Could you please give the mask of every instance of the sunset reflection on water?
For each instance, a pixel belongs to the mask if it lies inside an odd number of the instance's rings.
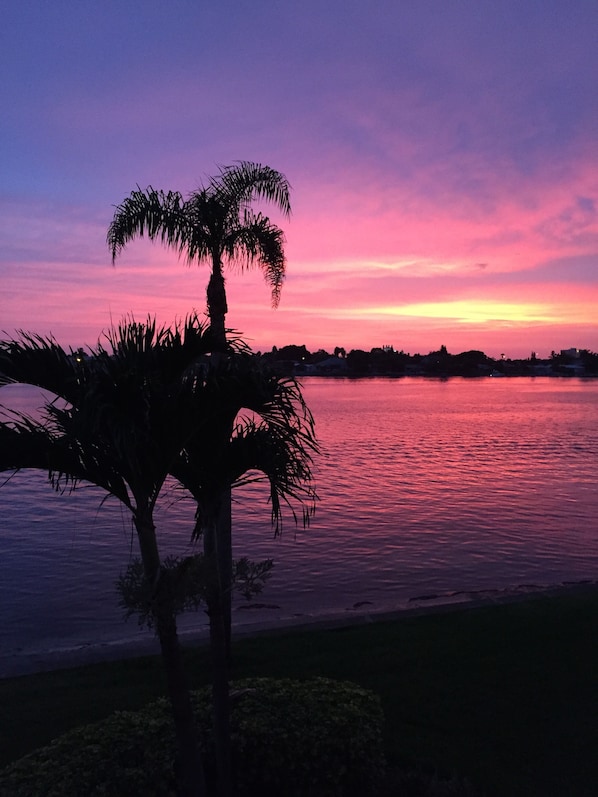
[[[325,589],[329,600],[350,607],[352,598],[371,599],[374,605],[417,595],[421,591],[473,590],[535,582],[542,584],[595,576],[598,562],[597,496],[596,491],[598,383],[558,380],[507,379],[451,380],[400,379],[338,380],[312,378],[304,380],[305,396],[313,410],[323,451],[316,468],[321,503],[310,531],[296,535],[303,542],[298,551],[293,539],[266,545],[251,534],[251,550],[272,551],[285,569],[284,580],[297,578],[296,570],[304,570],[304,598],[317,606]],[[241,528],[249,508],[246,503],[237,512]]]
[[[598,450],[598,380],[532,378],[435,380],[416,378],[358,380],[305,378],[304,395],[314,415],[322,452],[314,464],[320,503],[310,529],[304,530],[287,518],[281,537],[274,540],[264,486],[254,485],[237,490],[233,510],[235,555],[276,561],[273,576],[259,600],[261,609],[237,602],[234,623],[281,622],[333,613],[382,610],[418,604],[417,599],[534,586],[597,578],[598,566],[598,491],[596,485]],[[91,644],[137,634],[133,621],[124,627],[117,607],[114,580],[137,549],[129,518],[113,500],[101,505],[102,494],[90,487],[71,497],[54,495],[40,474],[20,473],[0,490],[0,507],[4,520],[0,536],[0,593],[8,650],[38,646]],[[155,515],[162,554],[188,552],[194,507],[171,485]],[[183,621],[183,630],[206,625],[202,612]]]

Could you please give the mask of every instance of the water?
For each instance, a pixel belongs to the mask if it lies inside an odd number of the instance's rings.
[[[264,488],[253,486],[238,492],[233,509],[235,556],[275,559],[274,573],[256,607],[237,601],[233,619],[237,628],[259,623],[283,623],[325,615],[386,610],[487,591],[532,588],[598,578],[598,380],[527,378],[436,381],[418,378],[357,380],[305,378],[304,395],[315,416],[322,452],[315,465],[321,503],[311,527],[305,531],[287,520],[281,537],[274,540]],[[103,493],[90,487],[66,497],[52,493],[42,473],[20,472],[0,488],[0,593],[2,644],[0,675],[26,658],[50,651],[97,649],[125,641],[150,639],[148,632],[138,630],[133,619],[124,625],[113,581],[137,550],[130,519],[114,499],[102,503]],[[156,517],[162,554],[188,553],[194,507],[170,484]],[[204,613],[184,617],[183,632],[206,628]],[[10,387],[0,392],[2,403],[23,402],[22,388]]]

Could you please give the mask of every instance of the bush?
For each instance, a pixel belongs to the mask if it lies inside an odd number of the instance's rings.
[[[376,794],[384,771],[382,744],[382,713],[378,697],[354,684],[318,679],[303,682],[262,678],[238,682],[232,688],[231,730],[236,794],[242,797],[262,795],[323,797]],[[101,722],[73,730],[45,747],[26,756],[0,772],[0,793],[5,797],[169,797],[176,794],[174,769],[175,739],[168,701],[162,699],[137,712],[118,712]],[[210,710],[210,690],[206,688],[192,694],[206,763],[212,759],[212,734]]]
[[[364,795],[375,793],[383,771],[382,732],[383,715],[378,698],[371,693],[353,684],[320,679],[303,682],[286,680],[255,679],[237,685],[237,691],[243,694],[233,710],[233,751],[239,794],[252,795]]]

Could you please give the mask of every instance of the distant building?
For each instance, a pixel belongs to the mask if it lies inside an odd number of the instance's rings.
[[[338,374],[347,372],[348,368],[346,359],[339,357],[333,356],[325,359],[313,365],[312,373],[323,374]]]

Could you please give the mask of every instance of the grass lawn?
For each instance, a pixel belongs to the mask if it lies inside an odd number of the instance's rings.
[[[308,677],[318,675],[354,681],[380,694],[387,719],[386,742],[389,762],[465,777],[488,797],[591,797],[598,792],[598,591],[587,588],[554,597],[533,597],[520,602],[433,613],[338,629],[280,632],[238,640],[234,647],[233,678],[257,675]],[[99,719],[118,709],[135,708],[165,692],[159,657],[147,657],[1,680],[0,767],[75,726]],[[209,682],[207,651],[201,647],[186,651],[195,686]]]

